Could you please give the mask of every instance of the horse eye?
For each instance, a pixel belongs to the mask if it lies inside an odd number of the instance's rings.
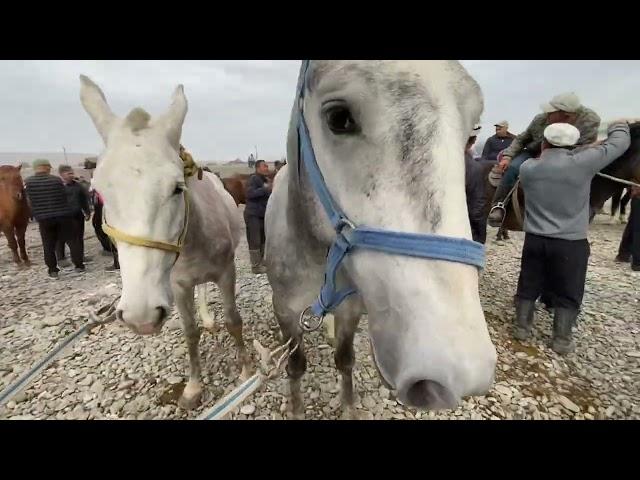
[[[173,192],[174,195],[179,195],[183,193],[185,189],[185,187],[184,186],[179,184],[179,185],[176,186]]]
[[[338,135],[343,134],[351,134],[357,132],[357,126],[349,109],[344,106],[338,106],[330,109],[325,113],[328,126],[333,133]]]

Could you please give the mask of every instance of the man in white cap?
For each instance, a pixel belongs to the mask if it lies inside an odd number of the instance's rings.
[[[572,125],[565,123],[554,123],[545,128],[540,158],[526,160],[520,168],[520,177],[526,200],[524,224],[525,237],[516,297],[516,313],[514,337],[521,341],[529,337],[533,321],[535,302],[544,291],[550,298],[554,311],[554,317],[552,349],[559,354],[571,353],[576,348],[572,338],[572,328],[578,316],[582,301],[590,249],[587,237],[589,217],[590,184],[596,173],[622,155],[629,148],[630,142],[629,128],[626,119],[610,123],[608,137],[604,142],[579,149],[574,149],[581,137],[580,131]]]
[[[494,195],[491,212],[488,219],[489,226],[500,227],[504,215],[503,204],[508,194],[516,183],[519,173],[520,166],[529,158],[534,158],[540,155],[543,133],[546,127],[554,123],[567,123],[575,126],[580,133],[579,138],[576,145],[587,145],[596,141],[601,120],[599,116],[592,110],[582,105],[578,96],[573,93],[566,93],[555,96],[549,103],[542,106],[543,113],[536,116],[524,132],[517,136],[508,148],[503,152],[500,166],[505,173]]]
[[[504,120],[495,124],[495,134],[487,139],[482,152],[482,159],[495,162],[499,153],[509,147],[516,136],[509,132],[509,125],[508,121]]]

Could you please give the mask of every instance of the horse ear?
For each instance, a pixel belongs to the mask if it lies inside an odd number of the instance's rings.
[[[90,79],[84,75],[80,75],[81,86],[80,93],[80,98],[84,108],[91,118],[98,132],[101,136],[105,144],[116,117],[113,113],[108,105],[104,94],[100,88]]]
[[[18,168],[17,166],[18,171],[21,171],[22,167],[22,164],[19,164]]]
[[[170,142],[178,151],[179,147],[183,124],[188,110],[188,103],[184,91],[183,85],[179,85],[174,92],[172,98],[172,102],[167,111],[159,118],[157,123],[163,126]]]

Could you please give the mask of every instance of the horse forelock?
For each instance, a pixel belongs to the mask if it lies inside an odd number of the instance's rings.
[[[149,128],[149,124],[151,119],[151,115],[140,107],[136,107],[129,113],[125,119],[125,123],[134,133],[146,128]]]

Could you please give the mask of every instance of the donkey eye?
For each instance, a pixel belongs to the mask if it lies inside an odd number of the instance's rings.
[[[346,106],[342,105],[329,108],[325,113],[326,121],[329,128],[335,135],[352,134],[358,132],[358,127],[354,120],[350,111]]]

